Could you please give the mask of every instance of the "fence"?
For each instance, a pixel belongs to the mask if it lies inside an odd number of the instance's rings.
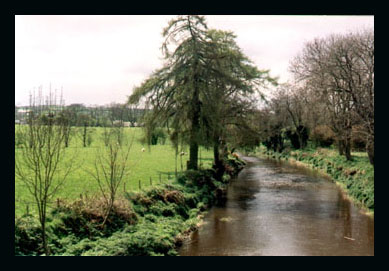
[[[172,178],[170,173],[167,174],[167,179],[164,180],[162,177],[162,173],[159,173],[159,177],[157,180],[157,182],[153,182],[153,181],[152,177],[149,177],[149,181],[145,180],[138,180],[138,187],[140,191],[142,191],[142,187],[146,187],[146,183],[148,187],[152,187],[157,185],[166,184],[172,184],[174,179]],[[30,215],[31,213],[30,207],[36,205],[36,202],[32,200],[31,201],[22,199],[16,199],[15,197],[15,202],[21,203],[21,204],[25,205],[25,215]],[[52,206],[55,204],[57,208],[61,206],[61,202],[64,202],[59,198],[55,199],[57,200],[52,201],[48,201],[48,207],[54,208]],[[80,197],[81,200],[89,198],[88,197],[88,193],[82,193],[81,192]],[[123,182],[123,192],[127,192],[126,186],[126,182]]]

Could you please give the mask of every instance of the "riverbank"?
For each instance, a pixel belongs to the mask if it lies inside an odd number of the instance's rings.
[[[269,150],[267,150],[263,145],[252,154],[264,157],[286,161],[302,166],[314,169],[331,178],[342,190],[345,194],[365,212],[370,216],[374,216],[374,167],[370,164],[367,156],[363,153],[352,153],[353,161],[347,161],[343,156],[339,156],[336,150],[324,148],[297,150],[286,150],[280,153]]]
[[[295,166],[273,159],[245,155],[241,157],[247,162],[246,167],[229,183],[225,203],[214,207],[207,212],[203,219],[205,223],[179,248],[179,254],[183,256],[291,256],[362,256],[374,255],[374,219],[361,212],[359,208],[343,196],[338,187],[315,171],[302,167]]]
[[[105,227],[101,228],[104,215],[104,205],[100,199],[84,197],[72,202],[59,201],[50,213],[47,221],[47,233],[51,255],[80,255],[84,256],[93,255],[116,256],[150,256],[177,255],[177,249],[187,234],[197,229],[201,223],[202,213],[225,196],[226,187],[231,177],[236,174],[243,168],[244,164],[240,159],[232,158],[228,160],[228,173],[223,176],[222,180],[216,180],[214,170],[209,169],[194,171],[187,171],[179,175],[175,182],[168,184],[162,184],[136,192],[131,192],[116,201],[113,212],[108,219]],[[36,218],[30,215],[26,215],[15,219],[15,255],[43,255],[40,239],[40,229]]]

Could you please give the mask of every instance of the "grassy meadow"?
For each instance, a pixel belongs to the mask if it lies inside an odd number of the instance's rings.
[[[165,144],[161,144],[148,146],[142,143],[143,132],[142,128],[132,127],[126,127],[123,131],[128,142],[132,142],[129,161],[130,174],[128,178],[123,181],[118,194],[123,194],[124,188],[128,191],[139,191],[139,181],[140,179],[142,189],[150,186],[150,178],[152,178],[152,184],[155,185],[159,183],[160,175],[163,183],[168,182],[168,175],[173,183],[176,165],[175,151],[168,138]],[[103,128],[93,126],[91,135],[92,141],[89,147],[83,147],[81,137],[74,135],[71,140],[68,148],[66,148],[66,155],[67,159],[74,159],[74,163],[76,167],[68,176],[62,188],[55,197],[70,200],[80,198],[80,194],[91,196],[99,192],[98,184],[88,171],[93,171],[96,153],[104,144],[102,138]],[[26,214],[27,204],[29,204],[29,212],[34,213],[34,204],[31,196],[21,180],[15,176],[15,216]],[[207,150],[201,147],[200,154],[201,158],[200,163],[200,167],[204,168],[211,167],[213,156],[212,150]],[[186,170],[186,161],[189,160],[189,152],[187,147],[182,150],[186,153],[182,157],[182,162],[183,170]],[[177,158],[177,171],[181,172],[181,160],[179,155]],[[20,153],[20,149],[15,147],[15,159]],[[23,126],[15,126],[15,129],[19,129]],[[77,127],[72,129],[76,131]],[[144,152],[141,151],[144,147]]]

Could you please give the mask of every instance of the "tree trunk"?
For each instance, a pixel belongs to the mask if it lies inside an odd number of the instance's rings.
[[[108,208],[104,218],[103,222],[101,226],[101,228],[105,228],[104,227],[111,212],[113,207],[114,199],[111,199],[108,205]]]
[[[216,171],[216,179],[220,181],[222,178],[224,174],[225,170],[224,164],[222,159],[220,159],[220,154],[219,150],[220,146],[220,143],[218,139],[215,139],[214,146],[214,167]]]
[[[215,141],[214,144],[213,148],[214,156],[214,164],[217,168],[220,163],[219,150],[219,144],[220,146],[219,142]]]
[[[66,127],[65,130],[66,128],[65,135],[65,147],[67,148],[69,145],[70,128],[71,127]]]
[[[175,175],[177,178],[177,163],[178,149],[176,149],[175,158]]]
[[[43,217],[41,221],[41,226],[42,242],[43,246],[46,256],[49,256],[50,255],[50,251],[47,243],[46,233],[45,224],[45,218]]]
[[[338,147],[339,155],[344,155],[344,141],[342,140],[338,140]]]
[[[87,127],[88,126],[84,125],[83,138],[83,147],[86,147],[86,141]]]
[[[198,168],[198,150],[199,148],[197,140],[198,140],[198,133],[200,129],[199,124],[198,114],[195,113],[197,112],[193,112],[192,127],[190,138],[190,155],[188,164],[187,169],[190,170],[197,170]]]
[[[346,127],[345,136],[344,147],[346,159],[347,161],[351,161],[352,160],[351,151],[351,129],[352,129],[351,125],[349,125]]]
[[[370,163],[374,166],[374,138],[369,137],[366,144],[366,149],[369,159]]]
[[[198,146],[197,142],[191,141],[190,144],[190,155],[187,167],[188,170],[197,170],[198,168],[197,162],[198,160]]]
[[[346,159],[347,161],[351,161],[352,160],[351,151],[351,140],[349,137],[347,140],[346,138],[345,144],[345,148],[344,148]]]
[[[284,147],[283,144],[283,139],[281,135],[278,135],[277,138],[277,152],[281,153],[282,152]]]
[[[192,104],[193,108],[192,115],[192,124],[190,138],[190,144],[189,142],[190,148],[190,159],[187,166],[187,169],[197,170],[198,168],[198,150],[199,148],[198,143],[198,139],[200,128],[200,121],[199,123],[200,115],[200,114],[199,91],[197,86],[195,86],[195,90],[193,96]],[[195,85],[197,82],[196,77],[195,80]]]
[[[304,149],[306,146],[306,140],[304,138],[305,133],[306,131],[305,132],[306,127],[301,125],[296,129],[296,130],[300,146],[300,149]]]
[[[301,132],[297,132],[298,139],[299,143],[299,148],[302,149],[304,148],[303,143],[302,134],[299,133]]]

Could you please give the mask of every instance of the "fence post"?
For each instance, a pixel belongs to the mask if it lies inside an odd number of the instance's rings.
[[[152,177],[150,177],[150,186],[152,186]]]
[[[26,214],[29,215],[29,204],[27,204],[26,207]]]
[[[139,178],[139,189],[141,189],[141,180]]]
[[[161,183],[161,172],[159,175],[159,183]]]

